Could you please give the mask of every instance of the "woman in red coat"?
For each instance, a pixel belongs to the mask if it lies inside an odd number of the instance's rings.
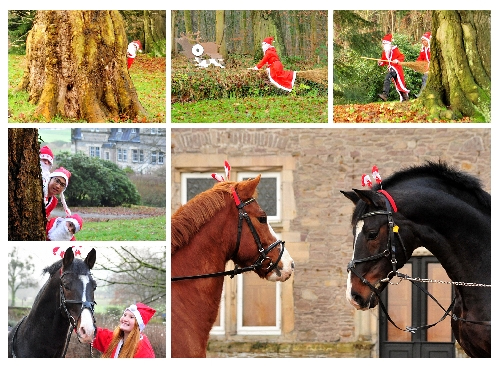
[[[404,79],[404,74],[403,69],[400,63],[404,61],[404,54],[401,53],[396,45],[392,45],[392,34],[388,34],[383,37],[382,43],[383,49],[381,59],[382,60],[378,62],[379,66],[388,66],[388,71],[385,78],[383,86],[383,93],[378,96],[386,102],[388,97],[391,81],[392,80],[400,97],[400,101],[409,101],[409,91],[406,87]]]
[[[93,347],[103,353],[102,358],[156,358],[153,349],[147,337],[143,332],[146,325],[156,311],[141,302],[128,307],[124,312],[120,320],[120,324],[116,327],[114,331],[98,327],[95,339],[92,344]]]
[[[277,54],[275,47],[271,46],[274,39],[273,37],[269,37],[264,39],[262,43],[262,48],[264,55],[263,59],[252,69],[256,70],[261,69],[264,65],[268,64],[267,72],[270,82],[275,86],[281,89],[289,92],[292,90],[296,76],[296,71],[288,71],[284,70],[283,66]]]

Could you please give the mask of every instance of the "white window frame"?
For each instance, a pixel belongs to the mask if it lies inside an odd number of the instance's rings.
[[[133,163],[137,163],[139,160],[139,149],[132,149],[131,151],[132,157],[132,161]]]
[[[110,161],[108,160],[110,160],[110,152],[108,151],[104,151],[104,160]]]
[[[164,164],[164,160],[165,154],[163,151],[159,151],[158,154],[158,159],[157,163],[158,165],[162,165]]]
[[[281,282],[275,282],[276,286],[276,326],[243,326],[243,276],[239,275],[237,278],[237,325],[237,335],[282,335],[281,322],[281,310],[282,306],[281,299]],[[278,233],[276,233],[277,239],[281,239],[281,235]],[[263,278],[262,281],[266,281]]]
[[[267,214],[268,222],[271,223],[276,223],[281,222],[282,218],[282,200],[281,185],[282,187],[281,178],[281,172],[263,172],[265,173],[258,173],[261,174],[261,178],[276,178],[276,204],[277,206],[276,211],[277,215],[271,215]],[[243,172],[238,172],[237,176],[237,180],[240,181],[250,178],[255,178],[258,174],[254,172],[249,172],[241,171]]]

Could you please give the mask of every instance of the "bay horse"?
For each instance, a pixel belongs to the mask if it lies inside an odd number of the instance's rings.
[[[454,285],[455,299],[452,305],[451,325],[454,336],[469,357],[491,357],[491,196],[483,188],[479,179],[449,166],[444,162],[427,162],[422,165],[408,168],[397,172],[387,179],[367,190],[340,191],[355,204],[351,222],[354,236],[352,261],[348,264],[348,274],[346,296],[351,305],[360,310],[366,310],[379,304],[379,295],[393,276],[403,277],[397,272],[409,259],[416,248],[422,246],[428,249],[440,262]],[[380,300],[381,309],[386,309]]]
[[[172,215],[171,224],[172,231],[171,256],[171,357],[206,357],[206,350],[210,331],[217,317],[223,288],[224,274],[233,276],[246,271],[254,271],[262,278],[272,281],[285,281],[290,278],[294,269],[294,263],[284,246],[284,242],[276,239],[275,235],[267,221],[267,216],[253,197],[261,178],[260,174],[254,179],[238,182],[223,182],[215,184],[213,188],[201,193],[182,206]],[[226,263],[232,259],[235,264],[235,270],[224,272]]]
[[[54,357],[64,357],[68,346],[71,334],[74,330],[80,342],[91,344],[96,331],[94,313],[94,292],[97,285],[90,272],[96,261],[96,249],[91,249],[84,261],[75,257],[71,246],[66,251],[63,258],[44,269],[43,273],[49,273],[50,276],[35,298],[33,305],[29,313],[10,330],[8,337],[8,358],[25,357]]]

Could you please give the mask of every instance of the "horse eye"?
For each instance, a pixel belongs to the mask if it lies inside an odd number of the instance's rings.
[[[370,231],[368,234],[368,240],[375,240],[378,236],[378,232]]]
[[[258,218],[258,221],[263,224],[267,224],[267,216],[262,216]]]

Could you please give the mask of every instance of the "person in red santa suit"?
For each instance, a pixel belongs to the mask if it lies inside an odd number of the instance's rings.
[[[52,169],[54,158],[53,154],[50,148],[46,145],[41,147],[39,151],[40,164],[42,177],[42,181],[44,196],[44,204],[46,205],[48,201],[48,196],[44,193],[47,192],[49,180],[50,180],[50,170]]]
[[[137,53],[137,52],[142,53],[142,45],[140,41],[139,40],[135,40],[130,43],[129,44],[127,48],[127,65],[129,70],[136,57]]]
[[[75,234],[81,230],[83,226],[83,221],[81,217],[77,214],[73,214],[65,218],[59,217],[55,217],[49,220],[47,224],[46,230],[47,234],[47,241],[76,241]]]
[[[147,337],[143,332],[146,325],[156,312],[156,310],[142,303],[139,302],[125,309],[118,326],[112,331],[108,329],[98,327],[95,338],[92,344],[93,347],[103,353],[102,358],[155,358],[154,351]]]
[[[53,172],[49,176],[49,180],[47,185],[44,189],[44,197],[46,213],[46,216],[48,219],[52,211],[57,205],[58,201],[56,195],[60,196],[62,204],[67,216],[71,216],[71,212],[66,203],[65,198],[63,193],[66,189],[69,183],[69,178],[71,177],[71,173],[63,167],[59,167]]]
[[[264,55],[263,59],[252,69],[257,70],[261,69],[264,65],[268,65],[266,70],[270,81],[273,85],[283,90],[290,92],[292,91],[296,76],[296,72],[284,70],[284,68],[272,43],[274,39],[273,37],[268,37],[263,40],[262,44],[262,48]]]
[[[399,50],[397,46],[392,44],[392,34],[388,34],[382,38],[382,45],[383,49],[381,59],[378,63],[379,66],[387,66],[388,71],[385,78],[383,86],[383,93],[378,95],[382,100],[387,101],[389,93],[391,82],[393,82],[400,97],[400,101],[409,101],[409,90],[406,88],[403,69],[400,63],[404,61],[405,56]]]
[[[421,40],[422,46],[420,52],[420,53],[416,61],[425,61],[429,63],[427,64],[430,64],[431,54],[430,44],[431,40],[432,37],[430,32],[426,32],[422,35]],[[426,85],[426,84],[428,77],[428,71],[423,74],[422,79],[422,83],[421,88],[419,92],[416,96],[419,97]]]

